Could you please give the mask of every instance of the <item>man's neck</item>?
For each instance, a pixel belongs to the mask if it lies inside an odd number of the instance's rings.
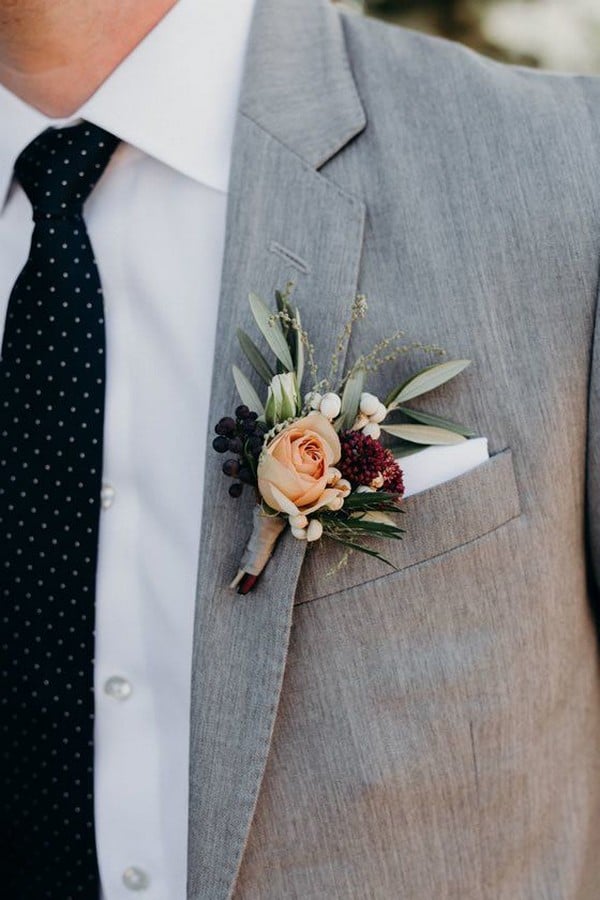
[[[175,4],[177,0],[0,0],[0,83],[27,103],[51,117],[62,118],[72,116],[119,64]]]

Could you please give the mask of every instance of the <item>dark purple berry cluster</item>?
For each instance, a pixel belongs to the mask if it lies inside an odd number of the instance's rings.
[[[216,436],[213,441],[213,449],[220,453],[233,453],[234,457],[225,460],[222,467],[223,474],[236,479],[229,489],[229,494],[233,497],[240,497],[244,484],[257,486],[256,471],[265,435],[268,429],[267,424],[258,421],[258,414],[249,410],[248,406],[240,405],[235,409],[235,417],[223,417],[215,427]]]

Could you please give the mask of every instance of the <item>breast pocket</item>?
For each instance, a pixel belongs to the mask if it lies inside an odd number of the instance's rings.
[[[296,595],[296,604],[309,602],[390,575],[440,556],[495,531],[521,514],[519,494],[514,472],[512,452],[507,448],[465,474],[410,498],[403,503],[404,514],[399,522],[406,532],[402,541],[379,541],[374,547],[391,563],[392,567],[365,554],[354,552],[344,562],[344,548],[325,539],[307,553]]]

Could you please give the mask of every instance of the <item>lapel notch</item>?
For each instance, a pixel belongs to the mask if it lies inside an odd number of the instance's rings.
[[[350,68],[340,16],[328,0],[257,0],[246,60],[246,70],[240,101],[240,111],[318,170],[366,126],[366,117]]]

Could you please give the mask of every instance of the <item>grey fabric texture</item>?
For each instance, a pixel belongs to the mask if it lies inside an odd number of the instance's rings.
[[[595,78],[541,74],[492,62],[454,44],[340,13],[321,0],[257,0],[235,139],[211,416],[213,422],[236,406],[230,364],[244,365],[234,327],[251,328],[246,294],[253,290],[268,298],[289,279],[320,358],[327,360],[356,290],[368,296],[370,316],[358,325],[348,354],[351,359],[397,327],[410,339],[443,344],[450,355],[474,360],[465,374],[427,398],[426,409],[466,423],[490,439],[491,460],[476,470],[406,501],[404,542],[386,548],[396,569],[354,553],[335,575],[340,551],[325,542],[309,550],[286,534],[256,590],[244,599],[228,589],[250,526],[251,502],[230,500],[218,460],[208,458],[191,684],[189,900],[280,900],[284,898],[404,898],[419,900],[596,900],[600,895],[600,685],[597,636],[591,611],[600,572],[600,354],[592,359],[600,256],[600,84]],[[412,358],[377,376],[372,389],[381,392],[425,360]]]

